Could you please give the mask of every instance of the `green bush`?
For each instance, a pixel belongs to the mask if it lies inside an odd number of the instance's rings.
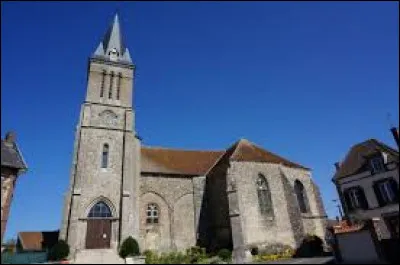
[[[217,255],[224,261],[230,261],[232,257],[232,254],[230,250],[226,249],[222,249],[220,250],[219,250]]]
[[[69,254],[70,250],[69,245],[63,240],[59,240],[51,249],[49,252],[48,259],[52,261],[59,261],[67,258]]]
[[[119,252],[119,256],[124,259],[129,256],[137,256],[140,254],[139,247],[139,246],[136,240],[130,236],[129,237],[125,239],[120,248]]]
[[[192,264],[195,263],[199,262],[199,261],[207,259],[206,251],[205,248],[201,248],[197,246],[193,247],[192,247],[186,250],[186,261]]]

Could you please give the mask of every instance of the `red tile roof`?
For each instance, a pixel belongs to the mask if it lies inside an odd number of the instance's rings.
[[[42,232],[40,231],[38,232],[22,232],[18,233],[18,240],[21,245],[22,250],[25,251],[43,251],[46,246],[50,247],[55,244],[58,240],[59,231]]]
[[[192,175],[202,175],[208,172],[223,155],[231,161],[237,161],[260,162],[282,164],[289,167],[309,169],[300,165],[283,158],[277,155],[267,151],[244,139],[241,139],[234,144],[225,151],[203,151],[171,149],[166,148],[148,147],[142,147],[141,152],[141,170],[145,173],[160,173],[169,174]]]

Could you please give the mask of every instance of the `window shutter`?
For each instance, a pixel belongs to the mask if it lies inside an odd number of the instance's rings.
[[[380,207],[384,206],[385,203],[384,202],[378,186],[378,183],[375,183],[373,186],[374,191],[379,205]]]
[[[365,194],[362,188],[360,186],[357,190],[357,191],[359,195],[358,197],[359,197],[361,201],[360,200],[361,208],[365,210],[369,208],[367,198],[366,200]]]
[[[390,187],[391,187],[394,194],[395,194],[395,198],[394,201],[397,202],[399,201],[399,186],[397,182],[392,178],[389,179]]]
[[[344,190],[344,195],[346,207],[349,212],[351,212],[353,209],[350,198],[348,191],[347,189],[345,192]]]

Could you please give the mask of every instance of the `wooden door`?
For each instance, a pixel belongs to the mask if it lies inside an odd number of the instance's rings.
[[[99,249],[110,248],[111,230],[111,220],[105,219],[88,219],[87,224],[86,247],[88,249]]]

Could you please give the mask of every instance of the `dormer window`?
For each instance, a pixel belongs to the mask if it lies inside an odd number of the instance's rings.
[[[373,174],[379,173],[385,171],[384,161],[383,160],[382,156],[378,156],[371,158],[370,161],[371,170]]]

